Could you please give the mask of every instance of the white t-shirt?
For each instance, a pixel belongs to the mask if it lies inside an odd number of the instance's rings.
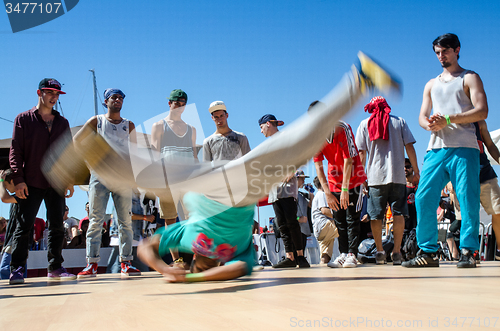
[[[324,192],[319,189],[316,195],[315,195],[313,200],[311,209],[312,213],[312,219],[314,235],[317,239],[322,230],[328,222],[334,221],[328,217],[321,212],[321,208],[329,208],[326,200],[326,196]]]

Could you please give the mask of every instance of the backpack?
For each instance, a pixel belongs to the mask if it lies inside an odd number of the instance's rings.
[[[377,252],[375,241],[372,237],[367,239],[363,240],[360,244],[358,248],[358,260],[363,263],[375,263],[375,255]],[[394,246],[393,237],[391,233],[389,236],[382,236],[382,242],[383,248],[386,254],[388,261],[390,261],[390,254]]]
[[[407,231],[403,237],[403,243],[404,243],[401,249],[401,252],[404,260],[407,261],[414,258],[416,255],[419,249],[416,238],[416,229],[414,228],[408,233]]]

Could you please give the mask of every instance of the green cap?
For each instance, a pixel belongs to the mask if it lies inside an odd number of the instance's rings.
[[[186,93],[183,90],[179,89],[174,89],[170,94],[169,100],[172,101],[177,101],[180,99],[184,98],[186,101],[187,103],[188,98]]]

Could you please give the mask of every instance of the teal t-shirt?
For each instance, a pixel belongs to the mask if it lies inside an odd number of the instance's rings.
[[[254,252],[252,240],[252,229],[255,204],[243,207],[230,207],[207,198],[201,194],[189,192],[184,197],[184,204],[190,215],[189,219],[163,228],[156,232],[156,235],[161,235],[159,250],[160,255],[168,254],[170,249],[176,249],[180,251],[198,254],[229,264],[238,261],[247,262],[247,274],[251,273],[254,262]]]

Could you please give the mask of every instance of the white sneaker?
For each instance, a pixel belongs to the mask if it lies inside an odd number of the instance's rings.
[[[337,257],[334,261],[330,261],[327,265],[328,267],[335,268],[342,268],[346,259],[347,255],[344,253],[343,253]]]
[[[343,268],[352,268],[357,267],[357,264],[358,262],[355,255],[352,253],[348,253],[348,254],[345,259],[345,261],[343,264]]]

